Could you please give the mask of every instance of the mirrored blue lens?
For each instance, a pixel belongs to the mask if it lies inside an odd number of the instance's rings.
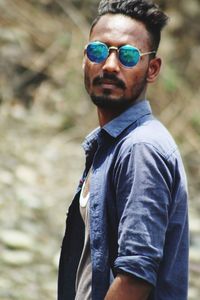
[[[118,48],[114,47],[109,47],[105,44],[101,42],[97,41],[96,42],[92,42],[87,45],[86,51],[87,55],[91,62],[100,63],[107,59],[109,55],[110,48],[112,49]],[[132,67],[136,65],[139,62],[140,58],[140,54],[139,50],[131,45],[124,45],[119,48],[118,51],[119,60],[123,66],[128,67]]]
[[[92,62],[99,63],[103,62],[108,56],[109,55],[109,51],[107,46],[106,45],[106,44],[99,42],[93,42],[88,44],[86,51],[88,57]]]
[[[122,64],[127,67],[132,67],[136,65],[139,62],[140,58],[140,53],[138,49],[130,45],[125,45],[119,48],[119,59]]]

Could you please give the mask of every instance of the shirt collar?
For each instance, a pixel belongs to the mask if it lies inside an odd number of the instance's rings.
[[[128,127],[132,124],[134,123],[142,117],[148,114],[151,114],[152,112],[149,102],[146,99],[135,104],[128,109],[120,115],[102,127],[102,130],[106,131],[108,134],[114,138],[116,138]]]
[[[151,114],[152,112],[149,102],[146,99],[135,104],[128,109],[120,115],[111,121],[101,128],[99,127],[97,128],[88,135],[85,139],[82,145],[86,152],[87,152],[94,147],[97,141],[102,130],[106,132],[111,136],[116,139],[125,129],[145,115]]]
[[[91,132],[89,133],[91,134],[87,135],[83,143],[82,142],[82,146],[87,154],[88,151],[90,151],[90,149],[95,148],[95,145],[98,139],[100,131],[101,131],[101,128],[99,127],[97,128]]]

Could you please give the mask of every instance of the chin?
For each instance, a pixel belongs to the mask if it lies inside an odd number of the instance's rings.
[[[134,101],[131,99],[123,97],[117,98],[116,98],[109,96],[101,96],[91,95],[91,99],[94,104],[98,107],[104,109],[117,109],[124,110],[126,109],[133,104]]]

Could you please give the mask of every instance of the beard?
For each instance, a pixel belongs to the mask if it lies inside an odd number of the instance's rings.
[[[112,110],[116,109],[117,110],[123,110],[127,109],[131,105],[133,101],[129,98],[121,97],[117,99],[113,99],[112,97],[105,93],[104,95],[100,96],[98,96],[94,94],[91,95],[91,99],[93,103],[94,104],[98,107],[102,109]]]
[[[98,107],[102,109],[111,110],[118,110],[123,111],[130,107],[131,106],[139,100],[141,100],[140,97],[145,89],[146,89],[146,76],[143,77],[137,84],[133,89],[131,94],[132,94],[130,98],[122,96],[118,98],[114,97],[112,97],[111,92],[112,91],[108,89],[104,89],[102,95],[97,95],[93,92],[90,96],[93,103],[94,104]]]
[[[108,89],[103,89],[101,94],[100,95],[95,93],[96,92],[90,93],[90,92],[88,87],[91,86],[90,79],[86,71],[85,73],[85,78],[84,76],[86,90],[87,90],[90,95],[92,102],[99,108],[107,110],[113,110],[124,111],[135,103],[142,99],[141,98],[143,94],[143,93],[146,89],[147,79],[147,73],[133,86],[130,97],[121,96],[117,97],[113,95],[112,94],[112,90]],[[92,84],[94,87],[102,84],[103,81],[107,79],[112,81],[117,86],[115,87],[120,88],[125,92],[127,88],[125,84],[122,80],[118,79],[116,75],[114,74],[105,73],[103,76],[98,76],[93,80]]]

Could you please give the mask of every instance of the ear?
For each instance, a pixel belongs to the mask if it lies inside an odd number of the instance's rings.
[[[147,77],[147,82],[150,83],[154,83],[157,78],[159,74],[162,62],[160,58],[158,57],[155,58],[150,60],[149,65]]]

